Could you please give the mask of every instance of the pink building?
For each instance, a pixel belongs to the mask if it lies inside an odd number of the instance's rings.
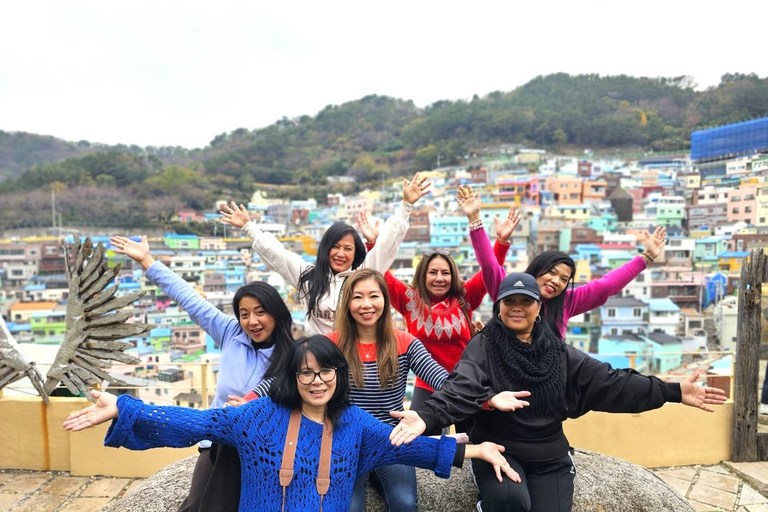
[[[727,218],[729,223],[733,223],[742,221],[752,225],[756,224],[757,194],[757,187],[753,184],[742,184],[730,192],[728,197]]]

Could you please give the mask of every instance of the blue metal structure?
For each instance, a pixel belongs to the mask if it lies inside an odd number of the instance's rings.
[[[706,161],[717,160],[759,153],[768,151],[768,117],[727,125],[705,130],[696,131],[691,134],[691,159],[695,161]]]

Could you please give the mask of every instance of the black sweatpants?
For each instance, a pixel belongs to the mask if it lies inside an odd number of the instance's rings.
[[[238,512],[240,499],[241,475],[241,466],[238,452],[234,447],[213,443],[210,449],[201,449],[192,477],[190,492],[188,496],[180,506],[177,512],[207,512],[211,511],[224,512]]]
[[[410,410],[417,410],[425,400],[426,401],[433,393],[423,388],[414,387],[411,401]],[[455,424],[456,433],[468,433],[474,425],[474,419],[472,416]],[[433,431],[427,431],[422,434],[428,436],[437,435],[441,434],[441,429],[438,428]]]
[[[575,468],[571,451],[563,457],[553,462],[541,464],[521,464],[505,454],[506,459],[513,469],[519,473],[522,483],[515,483],[505,476],[500,484],[497,479],[492,465],[480,459],[471,460],[472,469],[481,500],[477,507],[480,512],[571,512],[574,488]]]

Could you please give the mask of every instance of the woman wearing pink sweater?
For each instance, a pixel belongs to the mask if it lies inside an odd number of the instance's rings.
[[[577,288],[573,288],[573,277],[575,273],[575,264],[572,258],[562,251],[546,251],[533,258],[525,272],[535,277],[539,285],[542,302],[542,319],[556,327],[564,340],[569,319],[603,305],[612,296],[618,293],[660,255],[666,242],[666,228],[658,227],[653,233],[645,235],[644,251],[630,261],[599,278]],[[502,265],[490,266],[481,266],[485,283],[500,283],[506,273]],[[488,285],[488,292],[492,301],[497,301],[498,287]],[[468,186],[469,196],[476,196]],[[485,244],[489,244],[486,238]]]

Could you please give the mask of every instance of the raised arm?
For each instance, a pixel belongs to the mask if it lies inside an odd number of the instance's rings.
[[[297,287],[302,274],[310,264],[302,259],[299,255],[286,249],[283,245],[273,234],[263,232],[250,220],[247,210],[244,205],[237,205],[233,202],[229,205],[225,205],[221,211],[222,221],[235,227],[242,228],[252,241],[252,249],[259,254],[266,265],[273,271],[277,273],[293,286]]]
[[[642,272],[647,268],[647,264],[660,255],[666,242],[666,228],[660,227],[651,234],[645,233],[645,247],[644,252],[623,265],[615,269],[598,279],[572,290],[568,290],[565,305],[567,317],[563,320],[567,322],[568,318],[584,313],[602,305],[612,296],[617,294]]]
[[[390,268],[396,257],[400,246],[408,229],[408,222],[413,205],[422,197],[427,194],[431,184],[426,177],[420,177],[418,172],[411,181],[403,180],[403,198],[394,215],[387,219],[379,234],[375,245],[368,251],[363,266],[383,273]]]
[[[137,242],[124,237],[116,236],[111,238],[110,242],[117,253],[125,255],[138,262],[144,268],[146,276],[151,282],[163,289],[165,293],[187,312],[194,323],[201,327],[208,334],[221,346],[231,336],[240,330],[239,322],[233,317],[222,312],[205,299],[186,281],[163,264],[157,261],[151,256],[146,236],[142,236],[142,240]]]

